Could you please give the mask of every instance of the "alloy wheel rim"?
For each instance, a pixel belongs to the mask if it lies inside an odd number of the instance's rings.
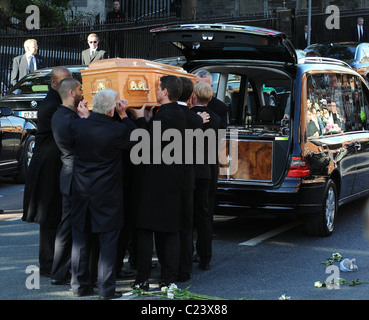
[[[28,167],[30,163],[32,158],[34,145],[36,143],[33,141],[28,144],[27,153],[27,165]]]
[[[336,206],[335,194],[333,189],[331,186],[328,191],[328,195],[327,195],[325,211],[326,219],[326,224],[329,231],[332,231],[333,227],[334,220],[335,216]]]

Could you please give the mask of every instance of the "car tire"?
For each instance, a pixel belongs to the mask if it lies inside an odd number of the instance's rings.
[[[33,154],[33,150],[35,142],[35,137],[34,135],[30,135],[26,140],[24,145],[20,159],[19,166],[17,171],[14,175],[13,178],[16,183],[25,183],[25,181],[28,170],[29,165]]]
[[[338,209],[338,200],[337,189],[334,181],[330,179],[328,181],[324,195],[322,210],[316,215],[309,217],[305,220],[305,226],[308,233],[312,235],[323,236],[328,236],[332,234],[334,229],[335,223],[335,219],[337,215]]]

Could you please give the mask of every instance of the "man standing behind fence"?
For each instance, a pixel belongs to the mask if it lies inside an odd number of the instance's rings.
[[[107,23],[111,23],[122,22],[125,18],[125,14],[121,11],[120,6],[120,2],[118,1],[114,1],[113,6],[113,10],[107,13],[106,21]]]
[[[11,74],[11,84],[14,85],[22,78],[29,73],[42,68],[46,67],[44,61],[43,57],[37,54],[38,48],[37,41],[34,39],[27,39],[24,43],[25,54],[17,56],[13,60],[13,66]]]
[[[89,49],[82,51],[82,64],[84,65],[88,65],[92,62],[96,60],[106,59],[105,58],[105,51],[103,50],[98,49],[99,39],[97,35],[98,34],[93,33],[88,36],[87,41],[89,45]]]

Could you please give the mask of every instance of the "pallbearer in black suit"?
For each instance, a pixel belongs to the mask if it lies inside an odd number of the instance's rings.
[[[184,184],[182,188],[181,201],[181,215],[180,238],[180,259],[178,275],[178,282],[189,281],[192,271],[193,239],[193,195],[195,187],[195,173],[194,168],[195,158],[192,159],[192,164],[186,162],[184,167],[185,171],[185,175]],[[190,101],[193,91],[193,81],[186,77],[180,77],[182,84],[182,94],[177,103],[181,107],[185,114],[186,118],[186,129],[196,130],[197,129],[202,129],[204,123],[209,122],[209,113],[203,112],[198,114],[191,111],[189,107],[190,105]],[[185,150],[185,153],[194,155],[194,149],[190,150]]]
[[[176,281],[179,261],[179,239],[181,195],[184,178],[184,168],[182,161],[169,163],[162,156],[156,164],[151,156],[151,163],[142,165],[143,177],[140,194],[143,198],[139,202],[137,221],[137,276],[134,284],[146,290],[149,289],[149,279],[151,271],[151,260],[153,252],[153,232],[155,235],[156,247],[161,266],[162,281],[160,287]],[[153,148],[153,139],[161,139],[164,130],[173,129],[183,137],[186,126],[186,118],[183,111],[176,102],[181,94],[182,88],[181,80],[177,77],[171,75],[161,77],[156,93],[157,100],[161,105],[147,126],[151,141],[151,152]],[[137,118],[136,123],[142,123],[138,127],[146,127],[146,123],[143,117],[143,109],[134,110]],[[163,156],[163,151],[170,141],[162,141],[160,150],[153,150]]]
[[[71,184],[73,172],[74,155],[73,138],[71,130],[71,123],[81,117],[78,112],[86,117],[89,115],[89,111],[86,107],[84,102],[82,102],[83,96],[83,92],[81,84],[78,80],[72,78],[68,78],[61,81],[58,86],[58,90],[62,103],[54,114],[51,121],[51,125],[55,141],[61,152],[62,168],[60,174],[60,189],[62,196],[62,217],[56,234],[54,259],[52,268],[51,279],[51,284],[57,285],[64,284],[69,282],[69,277],[72,242],[72,233],[70,220],[71,204]]]
[[[192,97],[192,106],[191,111],[196,112],[207,112],[210,116],[209,122],[203,125],[203,131],[209,132],[210,139],[205,141],[203,149],[197,143],[196,152],[196,160],[201,153],[203,161],[202,165],[197,159],[195,165],[195,175],[196,179],[194,197],[194,225],[197,231],[198,236],[196,245],[196,249],[200,259],[200,268],[207,270],[210,269],[210,263],[212,256],[213,211],[210,208],[210,202],[209,198],[211,190],[210,189],[211,182],[216,178],[217,170],[212,169],[217,166],[217,136],[221,118],[206,106],[212,97],[212,88],[207,82],[199,82],[195,85]],[[212,151],[212,157],[208,157],[208,151]]]
[[[118,95],[113,89],[104,89],[94,95],[92,112],[88,118],[72,123],[71,129],[74,140],[74,165],[72,183],[72,204],[73,208],[71,213],[72,235],[73,242],[72,247],[72,279],[71,283],[73,294],[81,296],[93,293],[89,271],[89,256],[92,233],[96,233],[99,241],[100,251],[98,266],[98,276],[99,294],[101,299],[109,299],[119,297],[120,293],[115,292],[115,269],[118,237],[124,221],[123,208],[122,157],[122,150],[131,148],[130,135],[131,131],[136,127],[126,114],[128,103],[122,100],[116,102]],[[122,118],[122,122],[113,121],[114,108]]]
[[[211,110],[215,112],[220,118],[219,129],[226,129],[228,124],[228,112],[226,104],[220,100],[212,96],[211,100],[207,103],[207,107]],[[212,216],[214,213],[216,203],[215,202],[217,186],[218,176],[219,171],[218,169],[218,165],[211,166],[212,171],[213,169],[212,176],[212,180],[210,181],[209,192],[209,208],[211,211]],[[197,77],[197,82],[207,82],[212,88],[212,77],[210,73],[206,70],[201,70],[196,73]]]
[[[218,99],[213,96],[212,96],[210,101],[208,102],[207,107],[211,110],[213,111],[221,118],[220,123],[220,128],[222,129],[226,129],[227,127],[228,119],[227,106],[225,103]],[[199,82],[205,82],[209,84],[212,88],[212,76],[210,72],[206,70],[202,69],[204,70],[199,70],[196,74],[197,78],[196,81]]]
[[[51,72],[51,86],[45,98],[38,108],[37,121],[37,132],[35,138],[35,143],[34,152],[28,169],[24,191],[23,208],[23,220],[29,222],[36,222],[40,224],[39,245],[39,253],[40,273],[46,276],[51,274],[54,255],[54,245],[57,229],[61,220],[62,212],[62,197],[60,191],[60,173],[62,166],[60,151],[54,139],[51,127],[51,120],[53,115],[62,101],[56,87],[63,79],[72,77],[70,71],[64,67],[54,67]]]

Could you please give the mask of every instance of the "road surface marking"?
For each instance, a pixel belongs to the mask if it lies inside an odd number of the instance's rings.
[[[254,246],[262,242],[263,241],[282,233],[286,231],[294,228],[302,224],[303,223],[299,221],[295,221],[293,222],[285,225],[279,228],[275,229],[246,241],[239,244],[240,245],[250,246]]]

